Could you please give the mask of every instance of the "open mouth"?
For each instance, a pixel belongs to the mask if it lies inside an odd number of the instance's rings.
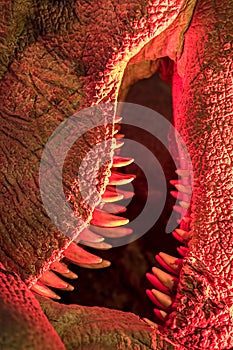
[[[231,2],[192,1],[178,0],[159,4],[153,1],[120,3],[103,3],[95,12],[88,1],[69,1],[43,5],[41,1],[28,10],[17,3],[4,7],[3,30],[3,62],[0,73],[1,129],[1,153],[3,180],[1,187],[1,229],[0,260],[3,267],[4,283],[4,303],[8,296],[7,272],[17,279],[16,288],[24,296],[25,291],[36,300],[29,290],[48,298],[81,304],[105,306],[135,313],[154,320],[161,325],[158,331],[153,328],[149,341],[170,348],[170,342],[182,347],[221,348],[230,349],[232,344],[232,108],[232,39]],[[100,105],[126,101],[138,104],[142,95],[148,99],[147,93],[139,93],[134,100],[130,100],[131,86],[146,78],[154,79],[156,71],[165,82],[162,88],[171,94],[170,82],[172,77],[172,102],[166,98],[170,125],[172,125],[172,109],[175,129],[180,134],[187,147],[171,144],[180,160],[178,167],[175,159],[162,157],[164,151],[151,138],[150,133],[130,128],[122,113],[108,114],[108,110],[101,110],[100,117],[102,124],[96,125],[96,115],[89,112],[89,107],[98,109]],[[139,216],[148,202],[152,209],[164,201],[164,196],[167,201],[158,224],[138,240],[130,226],[137,215]],[[155,152],[160,164],[156,170],[145,156],[141,158],[147,166],[148,174],[138,165],[133,153],[123,154],[127,139],[133,139]],[[62,123],[67,134],[65,138],[68,144],[75,133],[69,129],[69,119],[78,121],[80,135],[66,153],[57,130]],[[49,201],[57,211],[53,222],[44,203],[40,168],[46,169],[43,175],[48,182]],[[59,158],[46,158],[50,150],[47,146],[57,140],[56,154],[62,155],[64,162],[59,162]],[[72,224],[80,216],[83,220],[74,230],[64,218],[63,212],[71,211]],[[170,235],[165,234],[167,222],[171,212],[176,221]],[[192,174],[184,156],[187,149],[194,168]],[[152,191],[146,173],[158,180]],[[14,294],[9,293],[12,298],[8,304],[13,316]],[[166,184],[170,193],[165,197],[162,189]],[[56,180],[64,192],[56,193]],[[152,86],[149,106],[154,103]],[[95,145],[100,146],[97,153],[91,152]],[[61,174],[56,172],[57,164],[62,168]],[[149,326],[138,320],[149,332]],[[67,232],[58,229],[61,223]],[[58,201],[64,197],[66,206]],[[80,282],[75,293],[78,274]],[[165,176],[161,177],[160,168],[164,170]],[[50,300],[51,305],[61,305]]]
[[[169,316],[170,312],[175,311],[175,300],[179,278],[179,273],[182,267],[183,259],[188,252],[188,243],[191,239],[190,230],[190,218],[189,205],[191,198],[190,175],[187,169],[179,169],[174,172],[174,165],[168,151],[156,139],[147,141],[148,135],[141,135],[137,129],[129,129],[122,118],[116,117],[114,137],[116,144],[109,182],[102,196],[102,202],[98,208],[94,210],[93,216],[89,226],[80,233],[76,241],[72,243],[64,252],[64,260],[53,262],[48,271],[44,272],[37,282],[30,288],[36,293],[54,299],[61,299],[66,303],[74,302],[92,306],[101,306],[117,308],[126,311],[132,311],[142,317],[154,318],[158,323],[164,322]],[[174,174],[179,180],[171,180],[170,188],[174,187],[168,197],[178,199],[180,206],[174,206],[179,224],[167,238],[164,230],[163,223],[153,227],[141,243],[132,244],[128,251],[123,247],[108,252],[114,245],[114,240],[123,240],[122,246],[135,239],[133,231],[128,224],[128,220],[142,210],[147,199],[147,185],[145,175],[134,163],[134,159],[119,156],[124,145],[124,138],[140,139],[148,147],[152,146],[155,154],[166,169],[169,185],[169,175],[172,176],[171,168]],[[141,65],[141,70],[137,65],[127,73],[127,67],[119,92],[119,99],[149,106],[153,105],[171,120],[171,88],[169,80],[172,74],[173,67],[170,60],[166,58],[155,64],[152,60]],[[156,201],[162,200],[159,190],[161,186],[159,175],[153,193],[154,201],[149,204],[156,207]],[[141,280],[147,285],[144,274],[152,285],[152,289],[147,288],[146,293],[155,307],[152,314],[152,308],[143,295],[143,286]],[[73,290],[72,279],[77,278],[77,273],[80,277],[78,283],[73,282],[79,290],[71,295],[58,292]],[[136,266],[137,262],[136,257],[142,255],[146,249],[144,264],[142,260],[139,273]],[[112,259],[115,265],[109,270],[101,272],[95,270],[110,266]],[[156,252],[157,267],[153,267],[152,272],[147,272],[149,267],[154,264],[153,259]],[[163,240],[167,243],[164,249],[166,253],[158,250]],[[134,93],[144,85],[144,93]],[[100,254],[103,258],[96,255],[97,250],[103,250]],[[134,184],[130,192],[126,185]],[[164,80],[160,79],[158,73],[153,74],[156,69]],[[148,98],[149,89],[154,92]],[[126,209],[127,201],[133,201]],[[153,176],[157,169],[151,169]],[[173,255],[177,247],[175,256],[167,253],[171,251]],[[169,216],[169,210],[163,216]],[[71,272],[68,266],[72,262]],[[132,288],[136,289],[132,297]],[[151,78],[143,81],[143,77]],[[186,210],[186,215],[180,215]],[[161,230],[160,235],[155,231]],[[131,85],[135,86],[130,90]],[[121,283],[121,279],[126,282]],[[140,82],[134,85],[136,81]]]

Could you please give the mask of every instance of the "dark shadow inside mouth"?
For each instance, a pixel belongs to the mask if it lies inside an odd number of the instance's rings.
[[[115,248],[108,251],[100,251],[99,255],[103,258],[111,261],[113,265],[109,268],[101,270],[94,270],[79,268],[73,265],[72,270],[79,275],[79,279],[75,282],[74,280],[75,291],[67,293],[63,292],[59,293],[62,297],[61,302],[68,304],[78,304],[90,306],[98,306],[112,308],[132,312],[142,317],[154,319],[153,306],[146,296],[145,290],[149,287],[149,283],[146,279],[145,274],[151,271],[152,266],[156,266],[154,255],[162,251],[178,257],[176,248],[180,244],[173,238],[172,234],[166,234],[165,229],[167,221],[170,216],[175,200],[171,197],[170,192],[172,188],[168,181],[176,178],[174,163],[167,149],[156,139],[150,140],[147,134],[135,129],[130,129],[127,125],[123,125],[120,132],[125,134],[125,138],[131,138],[142,143],[152,151],[154,155],[160,163],[166,178],[167,186],[167,197],[166,204],[159,219],[147,233],[137,240],[130,244]],[[172,111],[171,86],[160,79],[159,75],[156,73],[151,78],[142,80],[137,83],[129,90],[126,101],[146,106],[158,112],[172,123]],[[136,173],[137,177],[134,183],[134,187],[135,197],[129,205],[126,215],[130,220],[141,210],[146,200],[146,180],[140,168],[133,164],[125,168],[128,173]],[[159,200],[159,178],[155,188],[154,201]],[[94,255],[97,252],[93,250]]]

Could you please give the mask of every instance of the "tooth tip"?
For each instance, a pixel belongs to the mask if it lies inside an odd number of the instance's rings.
[[[157,329],[158,327],[159,326],[155,323],[146,318],[142,318],[144,319],[142,320],[150,326]]]

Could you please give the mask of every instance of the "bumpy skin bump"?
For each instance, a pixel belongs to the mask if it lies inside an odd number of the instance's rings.
[[[191,156],[194,168],[194,187],[191,210],[192,214],[191,230],[193,237],[189,247],[190,251],[186,259],[181,273],[177,301],[177,310],[170,319],[164,331],[170,338],[187,347],[194,349],[231,349],[233,345],[233,287],[232,280],[233,224],[233,145],[232,141],[233,129],[233,62],[232,58],[233,26],[233,1],[214,1],[206,0],[198,2],[192,22],[185,36],[185,47],[181,58],[177,63],[177,72],[174,78],[174,86],[176,93],[174,102],[175,120],[176,127],[184,138]]]
[[[0,264],[0,282],[1,286],[0,291],[0,306],[1,310],[0,327],[0,344],[2,350],[34,349],[39,350],[52,350],[54,349],[61,350],[65,349],[64,345],[44,314],[43,314],[39,303],[34,296],[28,289],[26,285],[22,281],[16,274],[5,270],[2,264]]]
[[[172,350],[176,349],[175,345],[167,341],[166,337],[162,336],[159,332],[155,333],[153,328],[142,322],[139,317],[131,313],[127,313],[116,310],[110,310],[105,308],[80,306],[76,305],[62,305],[46,299],[39,297],[42,309],[59,335],[68,350],[81,348],[87,350],[100,350],[104,349],[109,350],[115,349],[124,350],[132,349],[137,350],[148,350],[152,349],[163,350]]]

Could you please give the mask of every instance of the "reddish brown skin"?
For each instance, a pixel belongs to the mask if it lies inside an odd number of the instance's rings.
[[[38,277],[43,269],[47,269],[52,260],[59,258],[67,240],[52,225],[44,213],[37,187],[38,166],[42,148],[55,127],[65,118],[76,110],[96,103],[116,100],[122,73],[129,59],[152,38],[174,21],[182,7],[183,0],[163,5],[163,1],[155,1],[148,4],[137,1],[126,5],[122,2],[113,2],[95,7],[84,1],[78,1],[70,13],[65,11],[66,18],[73,17],[72,25],[67,29],[66,24],[51,24],[49,19],[42,24],[41,35],[32,46],[25,42],[21,50],[17,39],[16,44],[20,53],[17,57],[4,43],[11,42],[12,31],[6,27],[11,25],[11,3],[5,7],[2,40],[5,52],[1,83],[2,139],[4,183],[2,191],[5,203],[2,209],[1,261],[11,271],[17,272],[23,280],[29,282]],[[230,264],[232,252],[232,224],[233,220],[232,199],[232,162],[233,156],[231,135],[233,130],[232,104],[232,33],[233,1],[198,1],[191,25],[185,35],[184,50],[177,62],[177,73],[173,76],[175,123],[187,144],[194,167],[194,189],[191,209],[193,238],[190,244],[190,251],[184,262],[176,299],[176,309],[170,316],[165,326],[159,330],[165,339],[170,339],[177,349],[187,348],[198,349],[229,349],[233,346],[232,311],[232,268]],[[71,188],[75,176],[67,176],[67,186]],[[104,171],[100,185],[104,188],[104,179],[108,174]],[[84,218],[88,216],[87,209],[79,205],[80,210],[84,210]],[[107,138],[100,129],[98,138]],[[44,68],[50,63],[52,68],[47,73]],[[38,13],[47,13],[42,5]],[[3,68],[12,62],[9,71]],[[35,140],[32,136],[34,132],[39,138]],[[33,307],[38,305],[32,298]],[[10,137],[5,130],[11,130]],[[11,214],[4,216],[4,210]],[[39,246],[37,236],[41,236]],[[18,161],[21,157],[28,160]],[[91,144],[95,140],[90,136]]]
[[[61,122],[76,111],[101,102],[116,101],[118,91],[124,68],[131,57],[151,38],[166,28],[177,16],[185,1],[180,0],[165,6],[161,0],[147,4],[136,1],[126,5],[122,3],[109,3],[109,7],[104,0],[102,5],[95,8],[86,1],[75,2],[75,6],[70,5],[60,14],[68,21],[69,25],[61,20],[62,25],[56,19],[60,10],[56,5],[51,18],[47,13],[51,8],[40,3],[32,6],[36,28],[30,29],[22,20],[27,9],[11,3],[4,7],[6,12],[3,30],[5,36],[2,40],[4,46],[7,41],[5,65],[12,61],[9,71],[6,70],[0,86],[1,96],[0,102],[2,111],[1,126],[2,133],[1,144],[3,162],[3,182],[1,191],[3,195],[1,223],[2,229],[0,257],[8,269],[13,269],[30,285],[55,260],[61,258],[62,251],[67,244],[67,238],[57,230],[47,216],[41,201],[38,185],[39,162],[43,148],[51,134]],[[74,185],[77,181],[75,176],[80,161],[83,157],[97,141],[108,139],[112,134],[103,130],[87,135],[88,143],[81,139],[68,154],[64,168],[64,181],[67,197],[75,209],[86,222],[90,219],[91,209],[86,207],[81,200],[81,196],[78,188],[74,189]],[[19,29],[15,23],[18,19],[20,25],[36,36],[38,25],[42,34],[32,46],[26,44],[27,34],[19,42],[13,43],[10,33]],[[106,146],[95,160],[89,157],[86,180],[88,184],[88,168],[93,171],[98,169],[100,160],[111,150]],[[108,168],[105,168],[100,179],[99,188],[103,190]],[[13,61],[11,49],[12,44],[16,46],[19,53]],[[93,193],[88,193],[93,199],[93,207],[98,203]],[[108,117],[108,123],[113,123],[113,114]],[[36,20],[37,15],[41,18],[42,24]],[[18,15],[11,15],[12,10]],[[23,246],[25,251],[18,248]]]
[[[233,69],[232,50],[233,28],[233,1],[206,1],[198,2],[190,27],[185,36],[185,44],[182,56],[177,62],[177,69],[173,82],[176,93],[174,101],[174,108],[175,126],[182,136],[188,148],[194,168],[194,185],[191,210],[191,230],[193,237],[189,245],[190,251],[184,262],[184,267],[181,273],[179,286],[176,300],[177,310],[170,318],[164,332],[184,346],[194,349],[230,349],[233,345],[233,317],[232,313],[233,299],[232,270],[233,234],[233,145],[232,141],[233,129],[233,92],[232,75]],[[215,24],[218,17],[218,25]]]

